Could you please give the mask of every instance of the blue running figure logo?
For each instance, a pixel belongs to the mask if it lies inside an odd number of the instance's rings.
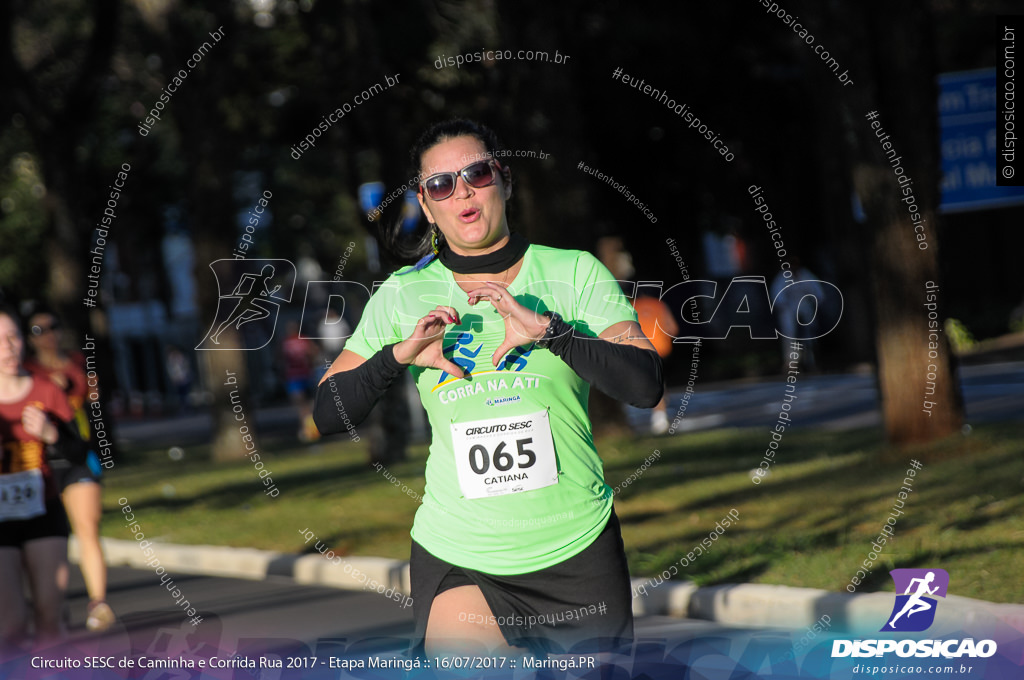
[[[889,571],[896,587],[897,595],[889,621],[879,630],[883,631],[922,632],[932,625],[936,614],[937,600],[927,596],[932,595],[944,598],[947,594],[949,579],[948,573],[942,569],[899,569]]]

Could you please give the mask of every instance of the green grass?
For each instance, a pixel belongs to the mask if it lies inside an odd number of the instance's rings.
[[[924,462],[890,542],[858,592],[893,589],[887,570],[900,567],[942,567],[951,573],[950,593],[1000,602],[1024,602],[1024,582],[1019,575],[1024,538],[1024,441],[1020,428],[1008,424],[979,427],[972,434],[905,451],[889,450],[874,430],[840,433],[787,431],[769,476],[758,486],[749,481],[769,438],[765,430],[722,430],[664,438],[605,439],[599,443],[609,483],[615,487],[658,448],[662,454],[637,481],[621,490],[616,502],[633,576],[653,576],[685,556],[734,507],[741,518],[703,555],[681,570],[678,577],[702,584],[754,582],[843,590],[865,559],[893,504],[911,458]],[[187,450],[183,461],[171,461],[165,451],[132,451],[107,475],[104,536],[130,538],[120,514],[117,498],[126,497],[147,537],[175,543],[243,546],[294,552],[310,552],[299,531],[309,528],[338,553],[408,558],[409,530],[418,503],[366,466],[365,442],[354,444],[336,440],[302,448],[285,441],[261,440],[262,456],[282,494],[269,499],[250,462],[211,463],[204,447]],[[423,487],[424,446],[411,447],[409,460],[391,467],[391,472],[419,494]]]

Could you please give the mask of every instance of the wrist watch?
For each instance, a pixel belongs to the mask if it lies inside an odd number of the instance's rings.
[[[545,331],[545,335],[540,339],[535,342],[535,346],[542,349],[548,349],[552,340],[556,337],[557,326],[561,325],[563,321],[561,315],[556,312],[547,311],[542,314],[551,320],[550,321]]]

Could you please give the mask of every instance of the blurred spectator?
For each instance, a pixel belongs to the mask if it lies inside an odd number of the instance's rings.
[[[632,278],[635,272],[631,254],[626,250],[622,239],[617,236],[606,236],[597,240],[596,253],[598,258],[618,281],[624,281]]]
[[[747,248],[745,243],[736,227],[730,226],[724,236],[710,231],[705,232],[703,236],[703,247],[706,265],[709,275],[716,280],[729,280],[744,273],[748,268]]]
[[[192,391],[193,381],[192,371],[187,357],[177,346],[168,345],[166,352],[166,368],[169,380],[178,400],[179,411],[187,414],[190,410],[189,397]]]
[[[793,338],[818,335],[815,330],[818,317],[818,301],[824,300],[824,292],[817,276],[807,268],[802,266],[800,258],[794,254],[789,260],[793,277],[785,277],[783,270],[776,275],[771,284],[770,292],[773,303],[773,315],[780,338],[780,347],[783,359],[783,373],[787,372],[791,359]],[[814,351],[815,340],[803,338],[800,342],[803,348],[799,353],[799,363],[806,371],[815,371],[817,367]],[[815,282],[804,287],[804,295],[799,297],[791,295],[778,298],[780,292],[787,286],[800,281],[810,281]],[[808,295],[813,295],[816,301],[804,300]]]
[[[311,384],[320,368],[320,354],[318,346],[312,340],[300,337],[300,327],[297,321],[289,321],[286,325],[286,338],[282,344],[281,350],[283,358],[286,390],[290,401],[298,410],[300,421],[297,437],[303,442],[310,442],[319,439],[320,435],[313,421],[312,414],[312,405],[310,396]]]
[[[327,361],[332,362],[338,357],[343,349],[346,341],[352,333],[351,325],[334,309],[328,309],[325,323],[321,325],[318,335]]]

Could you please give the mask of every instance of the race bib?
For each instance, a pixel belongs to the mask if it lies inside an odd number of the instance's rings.
[[[459,483],[464,497],[470,499],[490,497],[539,489],[559,482],[548,412],[544,410],[532,414],[451,424],[451,432]]]
[[[34,469],[12,474],[0,475],[0,521],[19,520],[28,519],[45,514],[45,504],[43,478],[41,470]]]

